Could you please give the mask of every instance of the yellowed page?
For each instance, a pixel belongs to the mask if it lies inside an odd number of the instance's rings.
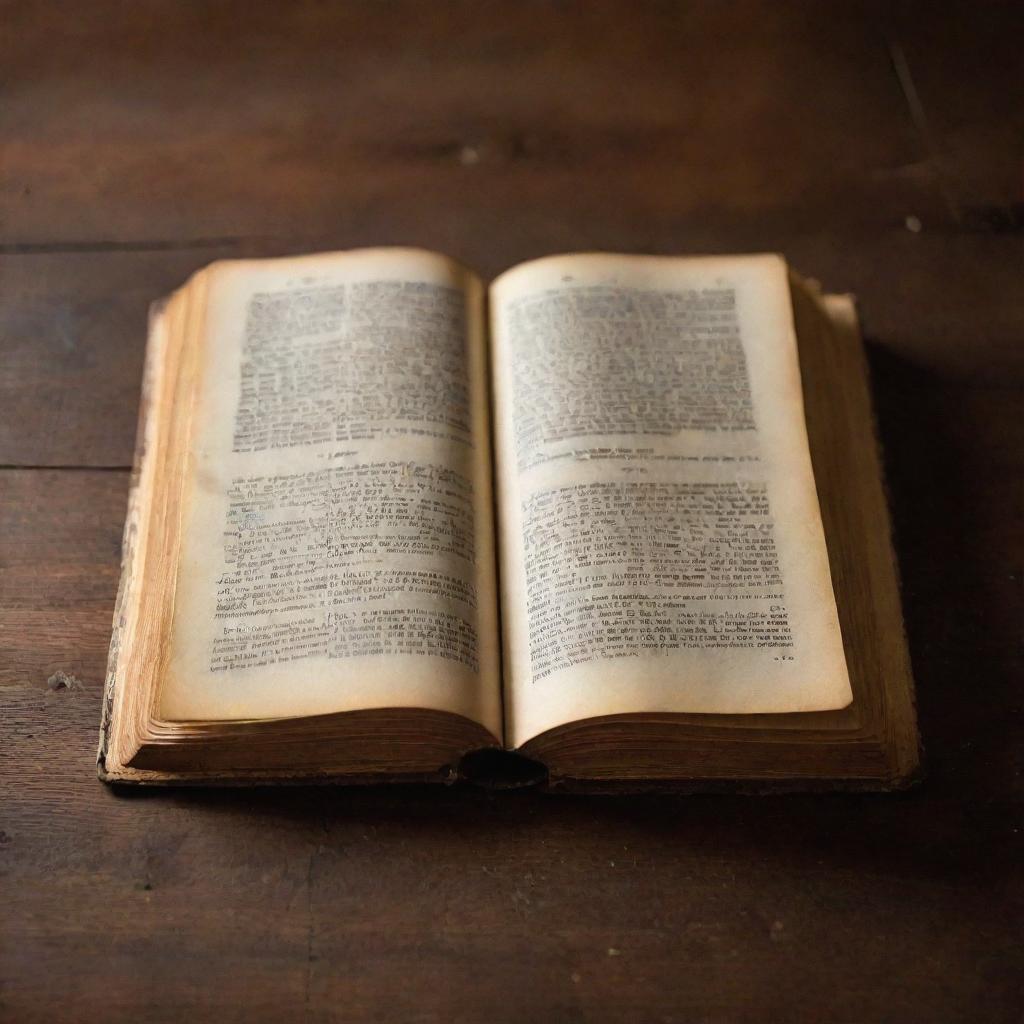
[[[167,671],[161,688],[160,713],[167,720],[234,720],[300,716],[382,707],[423,707],[459,713],[502,735],[490,453],[482,285],[470,272],[444,257],[416,250],[379,249],[278,260],[224,262],[211,271],[182,516],[183,539]]]
[[[846,706],[851,696],[809,455],[785,262],[774,255],[686,259],[595,254],[553,257],[516,267],[492,285],[492,350],[505,648],[506,736],[516,747],[551,727],[590,717],[633,712],[740,713],[824,710]]]

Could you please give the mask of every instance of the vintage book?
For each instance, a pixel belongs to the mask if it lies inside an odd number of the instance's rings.
[[[776,255],[682,258],[588,254],[555,256],[513,267],[488,287],[470,269],[444,256],[416,249],[373,249],[284,259],[218,262],[201,271],[152,311],[138,443],[105,696],[99,759],[100,777],[117,782],[369,781],[497,777],[571,788],[895,788],[915,778],[919,759],[912,684],[863,351],[851,298],[823,295]]]

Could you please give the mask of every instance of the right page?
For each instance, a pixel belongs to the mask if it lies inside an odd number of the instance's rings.
[[[555,726],[592,717],[643,712],[732,714],[829,710],[847,706],[851,696],[807,440],[787,268],[779,256],[676,258],[589,254],[552,257],[519,266],[499,278],[491,288],[491,325],[505,669],[506,741],[515,747]]]

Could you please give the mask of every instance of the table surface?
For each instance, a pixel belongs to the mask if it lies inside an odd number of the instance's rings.
[[[0,807],[0,1019],[15,1021],[681,1021],[1018,1021],[1022,1007],[1021,640],[1024,269],[1022,17],[1016,4],[620,3],[145,3],[2,3],[0,138]],[[95,780],[94,753],[138,397],[147,305],[211,259],[393,243],[448,251],[491,275],[524,258],[573,249],[680,253],[779,250],[831,289],[856,292],[864,315],[890,490],[929,777],[918,790],[897,796],[586,798],[434,788],[115,792]]]

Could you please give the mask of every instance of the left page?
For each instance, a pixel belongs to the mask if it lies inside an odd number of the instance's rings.
[[[287,259],[227,262],[214,267],[202,334],[181,515],[182,538],[170,642],[160,686],[159,717],[172,721],[237,720],[305,716],[371,708],[418,707],[457,713],[502,736],[483,291],[475,274],[439,255],[409,249],[381,249]]]

